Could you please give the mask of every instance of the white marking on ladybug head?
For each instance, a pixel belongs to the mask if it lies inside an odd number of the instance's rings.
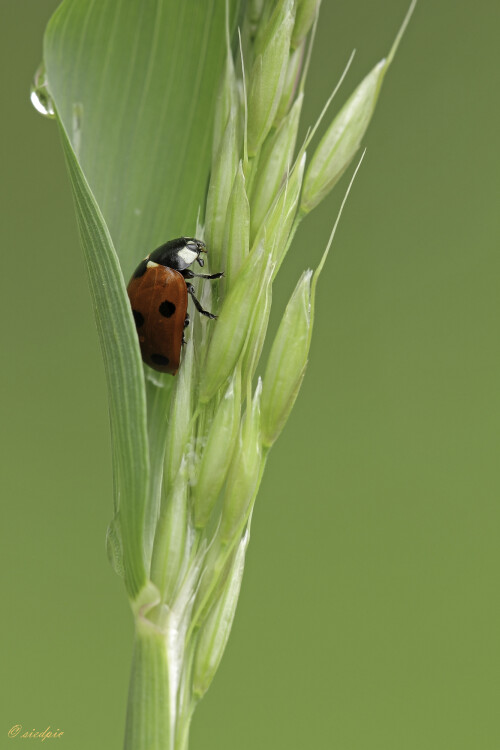
[[[184,262],[188,266],[194,262],[198,256],[198,252],[190,249],[188,247],[184,247],[178,251],[178,255]]]
[[[148,261],[147,266],[147,268],[154,268],[159,266],[159,264],[155,262],[151,261]]]

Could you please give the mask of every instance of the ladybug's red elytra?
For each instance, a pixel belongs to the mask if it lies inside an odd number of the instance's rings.
[[[194,293],[194,287],[185,280],[195,277],[210,279],[219,279],[224,273],[218,273],[210,275],[193,273],[189,268],[195,261],[203,268],[204,262],[200,255],[207,252],[205,244],[198,239],[182,237],[167,242],[152,252],[139,264],[128,285],[127,289],[137,330],[142,358],[145,363],[155,370],[175,375],[179,367],[182,343],[185,343],[183,332],[185,327],[189,324],[189,316],[187,312],[188,294],[192,297],[196,309],[202,314],[212,319],[217,317],[202,308]]]

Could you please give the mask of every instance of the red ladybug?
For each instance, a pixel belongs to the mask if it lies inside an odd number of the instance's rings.
[[[192,297],[196,309],[202,314],[212,319],[217,317],[202,308],[194,293],[194,287],[184,280],[196,277],[211,279],[218,279],[224,274],[218,273],[210,275],[193,273],[189,268],[195,260],[202,268],[205,262],[199,255],[207,252],[205,244],[198,239],[181,237],[167,242],[155,250],[140,263],[129,282],[127,289],[138,334],[143,361],[155,370],[175,375],[179,367],[181,347],[184,342],[183,330],[189,323],[189,316],[187,312],[188,294]]]

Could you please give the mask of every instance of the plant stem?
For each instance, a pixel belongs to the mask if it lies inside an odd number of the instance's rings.
[[[189,728],[189,716],[177,711],[178,682],[182,666],[182,654],[177,654],[168,643],[168,639],[162,631],[144,617],[139,617],[137,621],[128,702],[124,750],[179,750],[186,748]]]

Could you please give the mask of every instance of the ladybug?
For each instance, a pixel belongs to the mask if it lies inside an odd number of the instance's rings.
[[[202,314],[212,319],[218,317],[203,309],[195,295],[193,286],[185,280],[195,277],[210,279],[219,279],[224,273],[216,273],[211,275],[195,273],[188,268],[196,261],[201,268],[204,264],[204,259],[200,255],[207,252],[205,244],[198,239],[182,237],[166,242],[148,255],[137,267],[128,285],[127,289],[138,334],[142,358],[145,363],[155,370],[175,375],[179,367],[182,343],[186,343],[184,337],[184,330],[189,323],[189,315],[187,311],[189,293],[197,310]]]

